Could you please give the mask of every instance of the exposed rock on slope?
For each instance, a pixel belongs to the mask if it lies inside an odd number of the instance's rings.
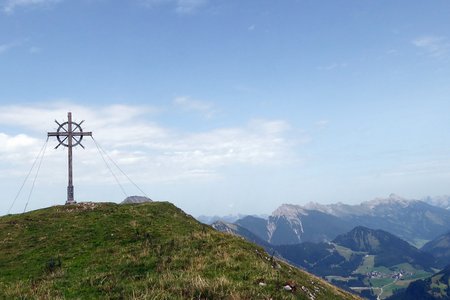
[[[153,202],[152,201],[150,198],[142,196],[130,196],[125,199],[125,200],[120,203],[123,204],[137,204],[149,202]]]
[[[211,223],[211,227],[221,232],[227,233],[242,237],[248,241],[261,246],[270,251],[272,247],[271,245],[260,238],[251,232],[244,228],[236,224],[224,222],[222,221],[218,221],[212,224]]]

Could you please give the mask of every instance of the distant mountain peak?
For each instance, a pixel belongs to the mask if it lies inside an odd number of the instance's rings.
[[[340,245],[347,247],[355,251],[366,251],[370,253],[377,253],[381,250],[389,248],[393,246],[394,244],[398,246],[399,249],[408,249],[413,246],[411,246],[406,242],[388,232],[383,230],[379,230],[371,229],[367,227],[363,226],[357,226],[349,232],[345,234],[339,235],[333,242]]]
[[[376,230],[363,226],[357,226],[353,228],[350,232],[359,232],[370,233],[375,231]]]
[[[450,210],[450,196],[448,195],[443,195],[445,196],[441,196],[431,197],[429,196],[422,199],[422,201],[423,201],[432,205],[440,207],[445,209]]]
[[[217,221],[223,221],[226,223],[233,223],[240,219],[241,219],[247,216],[248,215],[242,214],[230,214],[221,216],[217,215],[211,216],[205,215],[201,215],[195,218],[199,221],[205,224],[210,224],[210,225],[216,222]]]
[[[394,193],[391,193],[389,196],[389,198],[403,200],[406,199]]]
[[[393,193],[391,193],[388,198],[375,198],[375,199],[363,202],[361,205],[369,207],[371,209],[373,209],[378,206],[383,205],[399,205],[403,207],[408,207],[411,202],[415,202],[417,200],[409,200],[398,195]]]
[[[381,208],[385,209],[390,207],[395,208],[403,208],[408,206],[413,203],[420,202],[419,200],[410,200],[393,193],[392,193],[386,198],[376,198],[372,200],[365,201],[359,204],[345,204],[341,202],[330,204],[323,204],[315,202],[308,202],[307,204],[303,205],[284,204],[274,211],[273,216],[283,216],[287,218],[294,218],[299,215],[306,215],[312,211],[317,211],[335,216],[356,215],[370,215],[376,209]]]
[[[322,204],[317,202],[309,202],[303,206],[306,209],[310,210],[314,210],[326,213],[328,213],[332,214],[333,212],[331,205]],[[341,204],[342,203],[338,203],[337,205]]]
[[[300,215],[308,215],[308,212],[302,206],[291,204],[283,204],[275,210],[272,214],[272,216],[276,217],[283,216],[289,219],[292,218],[296,218]]]
[[[238,225],[231,223],[225,222],[221,220],[219,220],[211,224],[212,227],[219,231],[228,233],[232,234],[236,234],[236,232],[238,229]]]

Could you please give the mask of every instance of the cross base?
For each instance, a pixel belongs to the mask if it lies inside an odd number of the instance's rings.
[[[72,186],[68,186],[67,189],[67,193],[68,197],[66,203],[64,204],[69,205],[78,203],[74,200],[74,187]]]

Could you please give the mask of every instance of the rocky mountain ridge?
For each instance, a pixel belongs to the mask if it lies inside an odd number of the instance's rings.
[[[308,241],[313,242],[330,241],[340,234],[344,233],[357,226],[364,226],[376,229],[382,229],[398,236],[412,244],[419,247],[425,242],[431,240],[437,236],[446,232],[450,227],[450,210],[431,205],[421,200],[407,200],[392,193],[388,198],[379,198],[356,205],[351,205],[339,203],[326,205],[314,203],[309,203],[305,205],[284,204],[277,208],[267,219],[256,217],[245,217],[234,222],[247,229],[260,238],[273,245],[292,244]]]

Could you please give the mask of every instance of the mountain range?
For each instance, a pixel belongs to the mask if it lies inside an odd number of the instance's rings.
[[[387,198],[379,198],[356,205],[351,205],[339,203],[326,205],[314,203],[309,203],[305,205],[283,204],[266,218],[254,216],[246,216],[233,222],[248,230],[263,240],[273,245],[296,244],[303,242],[324,242],[331,241],[339,235],[347,232],[357,226],[363,226],[374,229],[381,229],[389,232],[407,241],[413,245],[419,247],[438,236],[447,232],[450,228],[450,210],[419,200],[408,200],[392,194]]]

